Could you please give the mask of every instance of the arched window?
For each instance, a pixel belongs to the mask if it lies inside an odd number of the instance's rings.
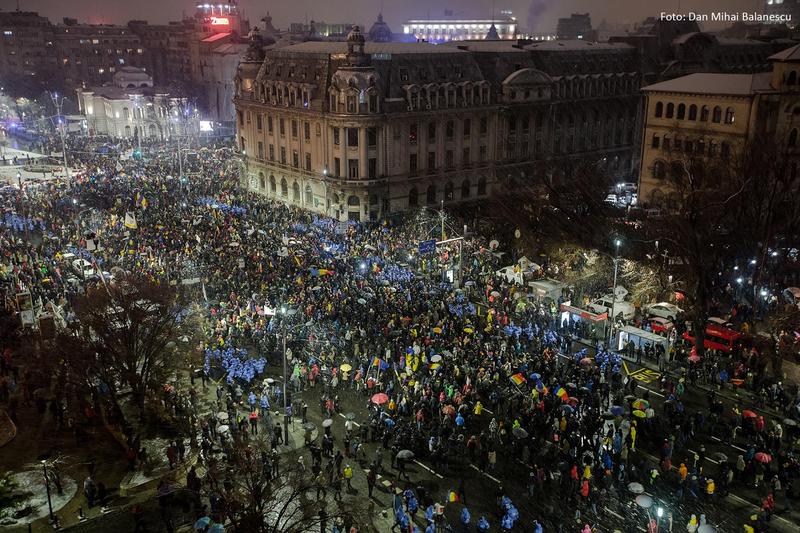
[[[452,183],[453,182],[449,182],[445,185],[445,189],[444,193],[445,197],[445,201],[449,201],[454,199],[454,187]]]
[[[716,123],[720,123],[722,118],[722,111],[720,107],[719,106],[715,106],[713,110],[712,122]]]
[[[787,84],[790,85],[795,85],[797,82],[797,75],[796,71],[791,71],[788,75],[787,80]]]
[[[293,201],[297,203],[301,202],[300,201],[300,188],[299,184],[295,181],[292,188],[293,190]]]
[[[704,105],[703,105],[701,109],[700,117],[700,121],[706,122],[709,118],[709,110],[708,106]]]
[[[792,147],[796,145],[797,141],[798,134],[798,130],[795,128],[796,129],[792,129],[789,135],[788,140],[788,145]]]
[[[682,103],[678,105],[677,112],[677,119],[682,120],[685,118],[686,106]]]
[[[665,176],[665,166],[664,161],[658,160],[653,163],[652,175],[654,178],[663,179]]]
[[[660,146],[660,138],[657,134],[653,134],[651,143],[651,147],[657,150]]]
[[[735,119],[734,111],[732,107],[727,107],[725,113],[725,123],[728,124],[733,124]]]
[[[285,198],[288,197],[288,185],[285,179],[281,179],[281,196]]]
[[[276,192],[276,181],[274,175],[271,175],[269,179],[270,185],[270,192],[274,195]]]
[[[129,119],[130,117],[130,113],[129,108],[125,107],[123,109],[123,118],[125,119]]]
[[[313,192],[310,186],[311,185],[307,185],[305,189],[305,203],[308,207],[313,205]]]
[[[347,204],[352,207],[356,207],[360,206],[360,200],[357,196],[353,195],[350,195],[347,200]]]
[[[674,104],[672,103],[668,103],[666,109],[666,118],[673,118],[674,114]]]
[[[688,119],[688,120],[695,121],[697,118],[697,106],[693,104],[689,106]]]
[[[461,189],[461,197],[462,199],[469,198],[471,193],[471,184],[469,180],[467,179],[462,182]]]
[[[409,207],[416,207],[418,204],[418,192],[416,188],[412,188],[409,190],[408,197],[408,203]]]
[[[437,191],[436,185],[430,185],[427,189],[426,198],[426,202],[429,204],[434,204],[436,203]]]
[[[659,101],[659,102],[656,103],[655,108],[655,115],[653,115],[657,118],[661,118],[663,114],[663,103]]]
[[[487,181],[486,177],[482,177],[478,180],[477,187],[477,195],[481,196],[486,195],[487,189]]]
[[[131,136],[131,127],[126,125],[124,129],[125,135],[126,138]]]
[[[264,175],[263,172],[259,172],[259,188],[261,189],[265,189],[266,187],[266,180]]]

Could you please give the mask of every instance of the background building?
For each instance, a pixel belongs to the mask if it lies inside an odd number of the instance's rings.
[[[247,160],[247,184],[252,190],[307,209],[341,219],[371,219],[426,205],[480,200],[502,188],[534,183],[538,177],[563,178],[571,163],[589,161],[607,166],[611,172],[622,177],[632,175],[635,134],[638,130],[639,87],[635,49],[625,44],[600,45],[579,41],[528,44],[515,41],[452,42],[449,46],[426,43],[366,43],[364,35],[356,28],[345,42],[309,42],[266,51],[264,60],[241,63],[236,83],[237,141]]]
[[[780,15],[792,17],[786,24],[794,29],[800,22],[800,1],[796,0],[765,0],[764,7],[764,14],[771,15]]]
[[[572,14],[567,18],[558,18],[556,33],[558,39],[573,40],[588,40],[593,41],[597,40],[597,33],[593,30],[589,13],[583,14]]]
[[[698,73],[643,87],[646,98],[646,117],[643,141],[639,190],[642,201],[654,206],[671,207],[669,179],[684,172],[686,167],[696,160],[710,164],[734,161],[750,141],[766,136],[778,143],[785,143],[789,155],[795,154],[800,126],[800,108],[797,104],[797,96],[800,89],[800,44],[770,57],[773,67],[771,72],[744,74]],[[793,173],[797,171],[797,163],[793,162],[790,168]]]
[[[80,111],[84,116],[88,134],[108,135],[116,138],[166,140],[175,135],[197,134],[199,130],[199,116],[187,98],[173,97],[162,89],[154,88],[152,79],[143,70],[132,67],[123,67],[114,76],[113,84],[87,89],[78,89],[77,93]]]
[[[455,40],[473,40],[486,39],[489,33],[493,28],[498,39],[515,39],[517,31],[517,20],[511,15],[501,15],[503,16],[480,19],[458,19],[454,18],[430,19],[423,20],[419,19],[409,20],[403,24],[403,34],[412,36],[418,40],[423,40],[434,43],[438,43]]]

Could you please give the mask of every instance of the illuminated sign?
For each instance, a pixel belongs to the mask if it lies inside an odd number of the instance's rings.
[[[211,21],[211,25],[229,25],[230,23],[229,18],[225,17],[211,17],[210,20]]]

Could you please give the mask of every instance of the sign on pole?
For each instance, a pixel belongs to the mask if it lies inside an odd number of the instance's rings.
[[[436,249],[436,242],[435,238],[430,240],[422,241],[418,245],[419,254],[424,255],[434,253]]]

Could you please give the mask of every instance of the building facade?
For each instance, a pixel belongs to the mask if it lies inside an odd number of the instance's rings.
[[[167,140],[176,135],[190,135],[199,133],[199,117],[187,98],[169,96],[168,92],[153,87],[153,80],[143,70],[132,67],[126,67],[115,74],[114,83],[89,89],[77,89],[79,109],[84,118],[88,135],[106,135],[117,138],[134,139]]]
[[[725,164],[736,159],[751,142],[765,136],[786,147],[787,170],[797,173],[796,148],[800,128],[800,44],[770,57],[773,66],[771,72],[747,74],[698,73],[644,87],[646,106],[639,185],[639,194],[642,202],[655,207],[674,207],[670,182],[678,177],[697,160],[707,165]]]
[[[498,39],[515,39],[517,34],[517,20],[511,15],[502,15],[504,16],[485,19],[460,19],[448,18],[436,20],[422,19],[409,20],[403,24],[403,34],[412,36],[416,39],[434,43],[453,41],[486,39],[493,27]]]
[[[765,0],[764,7],[764,14],[767,15],[788,17],[787,25],[792,28],[797,27],[800,22],[800,1],[796,0]]]
[[[306,209],[340,219],[368,220],[424,206],[484,199],[497,190],[534,181],[542,171],[552,180],[572,162],[587,160],[608,166],[609,171],[621,176],[631,176],[638,123],[639,79],[634,70],[636,51],[626,45],[595,45],[586,42],[528,43],[513,41],[488,41],[442,45],[426,43],[366,43],[364,35],[355,28],[346,42],[309,42],[267,51],[263,61],[241,63],[236,81],[237,141],[247,160],[246,183],[251,190]]]
[[[570,17],[558,19],[556,33],[558,39],[573,40],[579,40],[583,39],[592,41],[596,40],[596,32],[593,30],[589,13],[580,14],[574,13]]]

